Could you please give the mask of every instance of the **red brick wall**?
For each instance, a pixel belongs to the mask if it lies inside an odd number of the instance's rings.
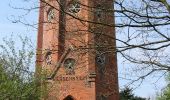
[[[54,78],[55,79],[49,80],[48,89],[49,95],[47,100],[62,100],[70,95],[77,100],[105,100],[104,97],[107,100],[118,100],[118,82],[117,69],[117,65],[116,52],[106,53],[106,64],[102,70],[96,63],[96,49],[94,49],[95,46],[106,41],[108,45],[110,45],[115,49],[116,44],[114,39],[115,37],[115,31],[114,27],[108,27],[87,22],[89,21],[98,22],[97,17],[92,11],[94,11],[94,7],[100,3],[100,6],[104,4],[107,9],[112,7],[112,0],[106,0],[108,1],[100,0],[81,0],[82,5],[80,12],[75,15],[70,13],[63,15],[57,2],[55,1],[49,1],[50,4],[55,7],[55,20],[47,24],[47,14],[49,7],[47,7],[40,9],[40,18],[39,22],[44,22],[43,24],[39,24],[38,40],[38,44],[37,48],[41,50],[40,55],[41,57],[37,56],[37,64],[39,59],[42,61],[41,66],[42,64],[42,69],[47,71],[49,76],[54,70],[55,66],[61,57],[68,48],[73,47],[71,51],[66,57],[65,59],[72,58],[76,60],[75,69],[75,75],[66,75],[65,68],[62,64]],[[108,24],[113,24],[114,22],[113,13],[102,14],[106,17],[102,21]],[[45,62],[45,55],[48,50],[52,51],[52,64],[48,65]],[[95,34],[99,30],[104,32],[106,36],[102,36],[97,38]],[[89,75],[91,73],[96,73],[96,77],[90,78]],[[66,0],[67,1],[65,4],[67,8],[70,0]],[[101,52],[107,51],[104,49],[100,49]]]

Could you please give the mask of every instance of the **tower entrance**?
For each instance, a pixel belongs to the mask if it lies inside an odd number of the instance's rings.
[[[73,97],[69,95],[70,96],[68,96],[62,100],[76,100],[74,99],[73,98]]]

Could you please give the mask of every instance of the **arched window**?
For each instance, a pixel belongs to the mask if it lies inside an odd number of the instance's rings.
[[[70,95],[65,98],[62,100],[76,100],[71,96]]]
[[[97,12],[95,12],[97,16],[97,18],[101,18],[103,10],[102,12],[102,8],[100,4],[98,6],[97,4],[96,11]]]
[[[52,63],[52,52],[51,51],[47,51],[47,52],[45,56],[45,62],[47,65],[51,65]]]
[[[50,8],[47,12],[47,18],[48,22],[51,22],[55,17],[55,13],[53,8]]]

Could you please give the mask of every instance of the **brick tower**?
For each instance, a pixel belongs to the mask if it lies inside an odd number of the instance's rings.
[[[49,100],[118,100],[119,98],[118,86],[117,63],[115,48],[116,48],[115,37],[114,19],[113,6],[113,0],[41,0],[40,4],[39,23],[38,35],[37,52],[37,69],[40,68],[42,72],[46,73],[47,90],[48,95],[46,98]]]

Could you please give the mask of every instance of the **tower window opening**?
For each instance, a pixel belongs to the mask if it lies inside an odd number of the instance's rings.
[[[53,8],[50,8],[48,12],[47,13],[47,18],[48,22],[51,22],[55,17],[55,13]]]
[[[99,18],[103,17],[102,16],[102,9],[101,5],[97,5],[96,9],[95,13],[96,11],[96,16]]]
[[[45,56],[45,61],[47,65],[53,64],[52,63],[52,52],[48,51]]]

